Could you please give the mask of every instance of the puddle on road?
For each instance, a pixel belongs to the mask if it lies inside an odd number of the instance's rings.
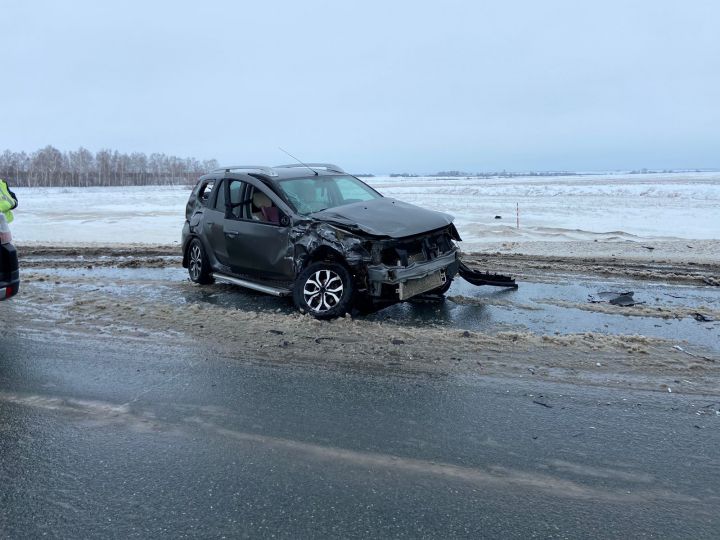
[[[410,302],[390,307],[367,317],[372,320],[409,320],[418,323],[446,324],[455,328],[470,330],[492,331],[501,327],[511,326],[541,334],[564,334],[590,332],[614,334],[640,334],[653,337],[687,341],[720,352],[720,321],[704,323],[687,316],[681,319],[625,315],[633,313],[632,308],[618,308],[618,314],[601,313],[543,303],[543,299],[561,300],[570,303],[585,305],[590,295],[603,291],[634,291],[636,300],[646,302],[650,306],[661,305],[665,308],[706,306],[720,311],[720,289],[673,285],[669,286],[639,282],[602,279],[563,284],[522,282],[517,290],[475,287],[463,281],[454,282],[447,297],[460,296],[479,303],[476,305],[458,304],[447,298],[443,303]],[[672,298],[669,294],[684,298]]]
[[[392,306],[362,317],[369,321],[389,321],[416,326],[435,324],[465,330],[491,332],[513,329],[527,330],[540,334],[562,334],[592,332],[612,334],[638,334],[667,339],[682,340],[720,352],[720,321],[699,322],[690,317],[668,318],[628,315],[633,313],[633,308],[617,308],[617,313],[603,313],[545,303],[543,299],[587,306],[588,296],[604,291],[634,291],[636,300],[647,303],[643,307],[684,308],[704,308],[720,312],[720,288],[660,284],[651,282],[579,276],[564,276],[566,281],[553,283],[521,282],[518,290],[473,286],[461,280],[456,280],[447,294],[448,298],[439,301],[417,300]],[[61,284],[64,278],[75,281],[72,286],[87,292],[99,290],[106,294],[122,297],[139,296],[172,304],[206,303],[233,309],[287,313],[293,313],[295,309],[290,299],[274,297],[223,283],[204,287],[189,283],[185,269],[176,267],[162,268],[119,268],[98,267],[91,269],[39,268],[32,271],[56,276]],[[51,288],[57,287],[54,281],[34,282],[36,286]],[[458,296],[458,303],[449,299]]]

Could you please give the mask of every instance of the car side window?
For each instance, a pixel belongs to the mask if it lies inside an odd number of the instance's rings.
[[[283,213],[264,190],[254,186],[249,186],[248,195],[249,207],[246,211],[246,218],[270,224],[279,225],[283,222]]]
[[[284,213],[277,207],[268,194],[261,189],[241,180],[231,179],[226,179],[228,186],[227,191],[229,195],[230,219],[255,221],[279,225],[284,224],[287,219],[283,221]],[[218,200],[225,197],[224,187],[215,187],[218,192]]]
[[[214,188],[215,180],[209,180],[201,187],[199,192],[198,197],[200,201],[204,206],[208,206],[212,193]]]
[[[225,183],[226,182],[220,181],[215,189],[216,189],[217,193],[215,204],[215,210],[222,212],[224,214],[226,210]]]
[[[243,219],[245,216],[244,211],[244,207],[248,205],[248,202],[243,199],[247,190],[246,188],[247,184],[243,181],[231,179],[229,182],[229,195],[231,212],[231,216],[237,219]]]

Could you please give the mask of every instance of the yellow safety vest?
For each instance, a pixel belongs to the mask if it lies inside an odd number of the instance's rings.
[[[5,180],[0,179],[0,210],[5,216],[7,223],[13,222],[14,217],[11,210],[17,207],[18,202],[10,193],[7,184]]]

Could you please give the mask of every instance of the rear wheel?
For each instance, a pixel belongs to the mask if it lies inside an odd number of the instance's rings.
[[[346,267],[338,263],[328,262],[317,262],[308,266],[297,278],[293,290],[293,298],[296,305],[301,312],[310,314],[319,319],[332,319],[343,315],[351,309],[355,291],[352,275]]]
[[[188,255],[188,271],[191,281],[200,284],[208,284],[213,282],[211,274],[211,269],[204,249],[199,239],[195,238],[190,243]]]

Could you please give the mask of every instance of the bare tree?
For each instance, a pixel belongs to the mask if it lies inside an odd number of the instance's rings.
[[[182,158],[153,152],[149,157],[143,153],[124,154],[115,150],[105,149],[100,150],[94,155],[88,150],[82,147],[77,150],[64,153],[51,146],[47,146],[30,155],[6,150],[0,154],[0,176],[16,186],[75,186],[84,187],[91,186],[162,185],[193,184],[199,176],[219,166],[216,160],[199,161],[194,158]]]

